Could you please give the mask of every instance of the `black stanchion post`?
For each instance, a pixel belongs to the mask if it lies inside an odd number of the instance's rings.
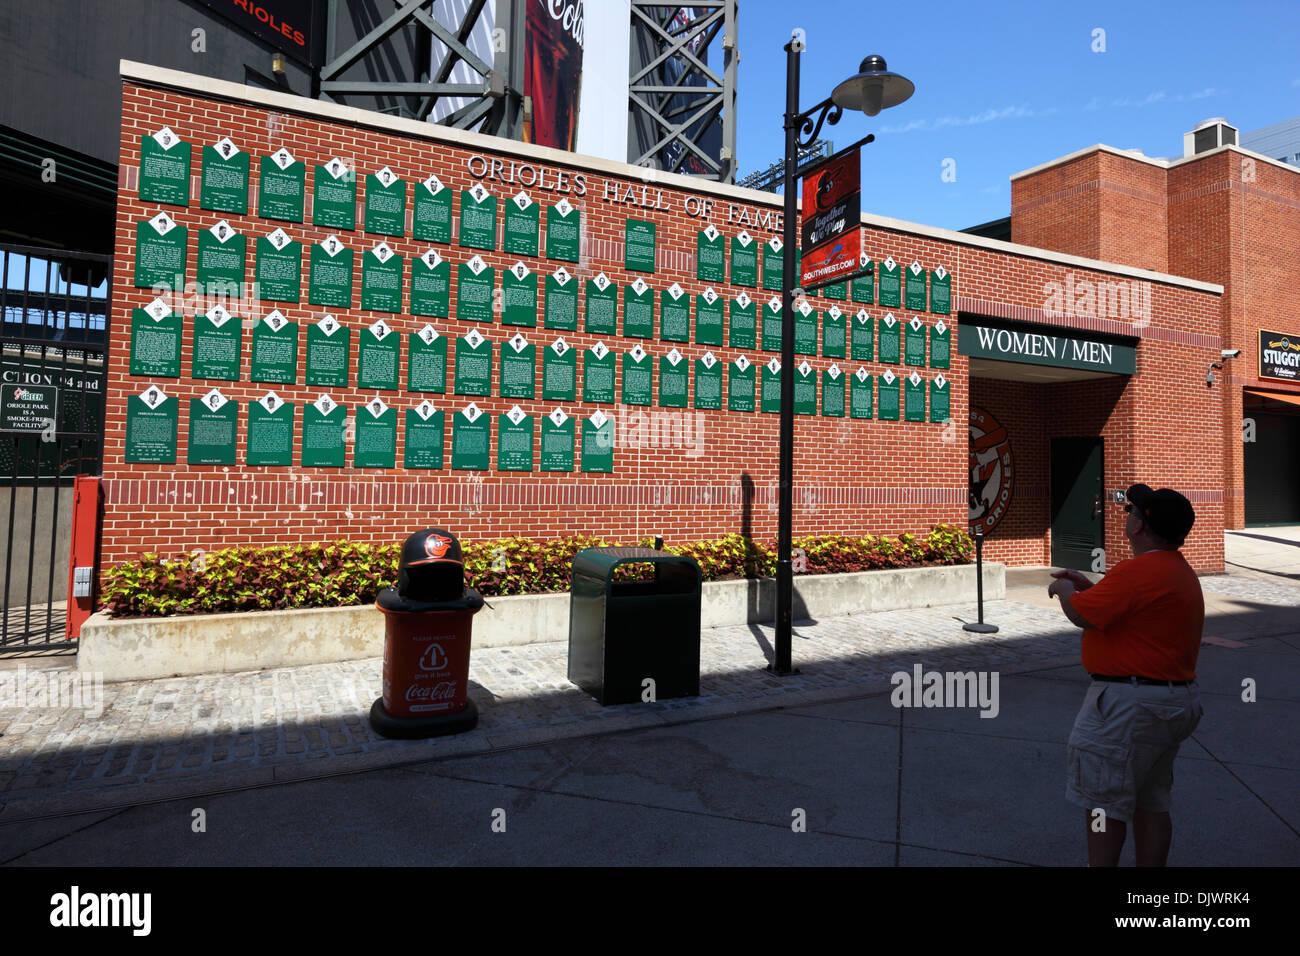
[[[982,568],[982,551],[984,535],[982,531],[977,531],[975,535],[976,553],[977,585],[978,623],[964,623],[963,630],[979,633],[996,633],[1000,629],[995,625],[984,623],[983,603]]]

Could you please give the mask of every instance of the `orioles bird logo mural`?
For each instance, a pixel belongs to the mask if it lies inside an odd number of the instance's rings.
[[[972,533],[979,531],[989,534],[1005,516],[1012,496],[1014,475],[1012,453],[1006,429],[987,411],[971,405],[969,425],[969,519]]]

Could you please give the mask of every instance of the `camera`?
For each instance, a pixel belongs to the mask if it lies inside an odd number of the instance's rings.
[[[1221,352],[1221,356],[1224,360],[1237,358],[1241,355],[1242,349],[1223,349]]]

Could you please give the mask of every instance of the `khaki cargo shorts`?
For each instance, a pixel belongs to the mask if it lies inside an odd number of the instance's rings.
[[[1137,808],[1159,813],[1169,811],[1174,761],[1181,743],[1194,732],[1203,714],[1196,682],[1185,686],[1135,685],[1131,683],[1092,681],[1077,717],[1068,744],[1066,798],[1088,809],[1103,808],[1108,818],[1128,822]]]

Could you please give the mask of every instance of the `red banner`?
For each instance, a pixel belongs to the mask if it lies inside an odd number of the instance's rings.
[[[860,159],[858,149],[826,164],[803,180],[801,219],[801,266],[800,285],[804,287],[829,281],[857,272],[860,252]]]

